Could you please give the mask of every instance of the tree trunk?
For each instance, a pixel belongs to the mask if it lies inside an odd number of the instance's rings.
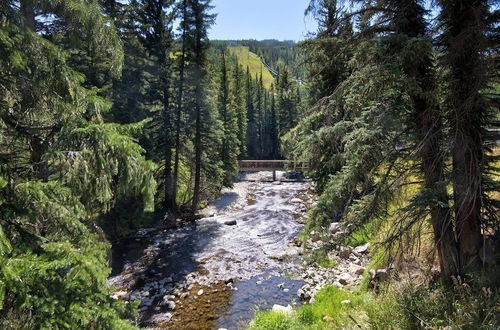
[[[179,85],[178,92],[177,109],[175,126],[175,152],[174,167],[173,190],[174,194],[177,195],[178,187],[179,164],[180,160],[181,140],[181,125],[183,102],[184,84],[185,64],[186,42],[186,38],[187,26],[186,28],[187,12],[186,8],[187,4],[187,0],[183,0],[183,7],[182,11],[183,19],[182,46],[180,62],[179,71]]]
[[[30,30],[35,31],[35,15],[34,4],[34,0],[21,0],[20,3],[20,9],[23,16],[24,21],[26,28],[27,26]]]
[[[48,179],[48,173],[46,165],[42,158],[46,150],[46,145],[40,137],[36,135],[32,135],[29,139],[30,151],[30,160],[34,176],[39,179],[45,181]]]
[[[424,54],[418,62],[407,63],[403,66],[405,73],[416,81],[421,89],[411,95],[414,107],[415,130],[420,144],[419,152],[422,163],[422,170],[424,177],[424,187],[433,192],[433,199],[429,200],[430,218],[434,233],[434,239],[440,264],[441,274],[446,281],[460,273],[460,266],[457,242],[454,231],[446,188],[446,184],[441,183],[444,179],[444,157],[441,149],[442,137],[442,119],[436,99],[431,95],[435,95],[435,76],[432,66],[431,54]],[[394,20],[397,32],[405,35],[410,38],[425,38],[427,31],[424,15],[424,10],[417,0],[403,0],[395,3],[395,16]]]
[[[460,274],[460,265],[457,242],[455,235],[451,217],[451,211],[448,205],[448,195],[446,191],[446,185],[440,183],[443,179],[443,157],[440,149],[441,137],[441,128],[438,124],[440,121],[438,114],[432,114],[432,109],[430,114],[422,113],[418,122],[422,128],[422,132],[421,136],[423,143],[421,151],[421,156],[424,175],[425,187],[434,191],[435,200],[431,202],[430,209],[431,223],[433,227],[435,244],[437,249],[440,264],[441,274],[445,281],[449,281],[452,276],[456,276]]]
[[[478,270],[481,265],[479,254],[481,243],[481,172],[480,165],[482,161],[482,145],[474,142],[479,137],[467,136],[462,133],[458,132],[454,142],[453,151],[454,191],[454,203],[456,222],[456,227],[460,252],[460,259],[461,267],[463,272]],[[458,122],[457,130],[464,131],[469,128],[469,124],[466,124],[464,119],[461,126]],[[465,114],[464,118],[470,117]]]
[[[176,211],[176,194],[174,190],[174,179],[172,171],[172,149],[171,128],[170,99],[169,88],[167,78],[164,78],[163,105],[163,111],[164,131],[163,133],[165,138],[164,153],[164,160],[165,164],[164,173],[164,177],[165,207],[172,211]]]
[[[199,203],[201,178],[201,156],[202,152],[201,137],[201,108],[200,104],[201,92],[200,93],[201,86],[197,86],[196,98],[197,98],[195,106],[196,121],[195,126],[195,170],[194,185],[192,205],[192,210],[194,213],[197,209]]]
[[[461,272],[467,272],[477,270],[482,266],[479,257],[482,236],[481,231],[482,216],[481,211],[482,175],[484,159],[482,137],[483,121],[486,114],[486,107],[481,95],[481,89],[485,88],[487,78],[483,54],[486,42],[485,33],[486,25],[484,18],[487,12],[487,0],[470,0],[454,1],[442,1],[443,9],[443,15],[446,30],[444,35],[447,48],[447,62],[450,73],[450,91],[447,99],[447,103],[450,109],[450,119],[452,139],[454,206]]]

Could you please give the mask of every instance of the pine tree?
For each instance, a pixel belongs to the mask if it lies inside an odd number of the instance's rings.
[[[163,154],[165,206],[168,210],[175,210],[176,203],[173,185],[174,184],[173,169],[173,158],[174,136],[173,109],[171,91],[171,76],[172,61],[170,55],[170,49],[172,46],[172,22],[174,17],[170,11],[173,4],[173,0],[139,0],[137,5],[140,27],[140,35],[143,43],[150,53],[155,58],[157,65],[157,85],[153,85],[156,89],[150,93],[152,98],[160,101],[162,108],[161,114],[153,114],[157,123],[159,139],[155,146],[161,149]]]
[[[270,108],[269,113],[270,111],[269,122],[269,132],[271,144],[271,159],[279,159],[280,155],[279,146],[279,130],[276,111],[275,90],[273,83],[270,90]]]
[[[447,78],[448,82],[445,106],[450,127],[452,144],[451,148],[453,172],[452,174],[455,226],[459,252],[459,274],[481,268],[480,251],[484,233],[490,230],[486,228],[498,228],[498,210],[485,191],[498,189],[498,183],[488,177],[488,164],[490,160],[486,157],[485,140],[485,130],[491,106],[483,91],[487,87],[491,77],[488,73],[487,55],[489,47],[498,48],[498,44],[492,45],[488,36],[492,31],[495,18],[490,14],[487,0],[473,0],[451,1],[443,0],[439,2],[442,8],[440,16],[443,31],[441,38],[444,53],[443,62],[448,71]]]
[[[309,105],[312,106],[319,100],[332,94],[339,83],[346,79],[349,73],[347,65],[348,60],[352,57],[352,44],[353,28],[350,20],[345,18],[338,1],[334,0],[311,1],[306,13],[312,15],[318,21],[318,30],[314,38],[305,41],[300,44],[300,48],[304,51],[305,57],[304,61],[307,67],[307,78],[309,97]]]
[[[202,169],[203,139],[204,130],[203,125],[204,116],[207,110],[204,98],[203,81],[205,77],[206,53],[209,45],[208,42],[207,31],[210,25],[214,22],[215,16],[209,13],[212,7],[210,4],[212,0],[188,0],[187,4],[191,10],[193,28],[190,37],[192,44],[194,82],[193,80],[194,96],[195,136],[194,142],[195,154],[194,166],[195,164],[194,183],[192,205],[193,212],[197,209],[200,199]]]
[[[288,131],[294,127],[296,122],[295,105],[293,95],[293,85],[289,73],[288,67],[285,65],[281,71],[279,81],[277,86],[278,92],[278,117],[280,132],[280,136],[285,135]]]
[[[238,169],[237,159],[239,151],[237,117],[237,108],[230,102],[229,75],[226,64],[226,57],[223,51],[221,55],[220,62],[219,87],[217,90],[217,106],[219,117],[222,122],[223,130],[222,142],[220,154],[221,161],[223,165],[224,175],[223,185],[228,187],[232,186],[233,181]]]
[[[236,113],[237,115],[238,136],[239,146],[239,151],[238,158],[242,159],[246,156],[247,152],[246,136],[247,132],[247,115],[243,97],[243,71],[238,61],[235,57],[232,73],[232,78],[230,91],[231,95],[231,105]]]
[[[142,149],[131,136],[140,130],[144,123],[125,125],[106,122],[103,118],[112,105],[98,95],[100,86],[91,86],[92,83],[104,84],[119,76],[123,59],[119,39],[111,22],[102,14],[97,2],[67,1],[20,1],[20,11],[15,3],[2,4],[0,23],[0,153],[0,307],[0,328],[47,328],[80,327],[133,328],[124,319],[134,319],[133,305],[111,300],[106,279],[109,272],[106,256],[107,244],[95,233],[98,217],[112,208],[117,199],[127,196],[144,197],[144,208],[152,208],[156,184],[153,178],[154,164],[145,160]],[[55,24],[65,27],[57,39],[50,33]],[[56,19],[47,21],[36,19],[41,11]],[[101,77],[91,76],[91,68],[97,68]],[[6,9],[15,15],[2,16]],[[64,51],[71,44],[72,52]],[[81,43],[70,43],[76,39]]]
[[[245,101],[247,120],[246,144],[247,144],[248,155],[250,159],[256,159],[257,155],[257,148],[258,143],[257,138],[257,126],[255,110],[254,105],[254,88],[251,73],[248,66],[246,72],[245,97]]]
[[[456,242],[454,236],[446,188],[443,184],[445,180],[444,171],[444,160],[442,148],[443,137],[442,124],[442,117],[436,96],[435,75],[433,69],[431,41],[427,38],[428,32],[424,16],[425,10],[420,1],[407,0],[396,3],[389,2],[389,9],[395,13],[391,20],[396,34],[391,51],[400,53],[410,50],[413,44],[421,48],[425,51],[414,50],[418,55],[403,63],[402,70],[415,85],[410,92],[414,108],[414,116],[409,120],[416,125],[412,128],[416,133],[416,138],[419,142],[425,191],[431,193],[432,198],[426,202],[430,210],[430,220],[434,230],[434,236],[439,256],[443,276],[447,278],[458,273]]]
[[[263,155],[264,124],[265,120],[264,115],[264,106],[263,102],[264,94],[264,89],[262,77],[262,69],[259,77],[256,73],[254,84],[256,88],[255,97],[255,115],[256,137],[256,159],[263,159],[262,153]]]
[[[188,31],[190,23],[189,21],[187,0],[184,0],[179,4],[181,13],[182,13],[180,27],[181,32],[180,39],[181,46],[180,55],[178,61],[178,70],[179,74],[177,88],[177,101],[175,125],[175,150],[174,171],[173,194],[176,198],[177,196],[179,181],[179,174],[180,158],[182,146],[181,140],[182,118],[183,113],[185,112],[183,108],[184,104],[184,97],[186,66],[186,62],[189,60],[187,52],[188,50],[187,46],[188,40]]]

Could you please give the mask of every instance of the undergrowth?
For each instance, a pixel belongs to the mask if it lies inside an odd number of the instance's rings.
[[[485,276],[490,279],[486,282],[477,281],[473,284],[460,283],[453,286],[447,286],[438,282],[428,285],[413,285],[409,284],[399,287],[388,282],[378,295],[371,292],[363,292],[351,293],[333,286],[326,287],[317,294],[315,304],[301,306],[294,314],[287,315],[271,311],[264,311],[258,312],[250,328],[252,330],[347,329],[487,329],[498,329],[500,324],[500,296],[498,290],[498,278],[496,283],[492,282],[499,268]]]

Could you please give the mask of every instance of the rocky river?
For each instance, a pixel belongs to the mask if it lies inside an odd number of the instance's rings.
[[[306,266],[302,258],[303,248],[296,238],[303,226],[303,221],[307,210],[314,200],[310,182],[273,181],[271,172],[243,173],[232,189],[224,190],[220,198],[201,211],[201,219],[183,225],[175,229],[142,229],[135,236],[113,249],[113,272],[108,282],[117,288],[112,297],[129,301],[140,300],[140,320],[138,325],[146,328],[169,329],[245,329],[258,309],[268,309],[276,305],[294,305],[314,298],[314,294],[325,282],[341,286],[357,283],[364,268],[363,251],[342,250],[331,257],[338,259],[336,269],[323,269],[312,265]],[[318,246],[313,237],[307,244],[311,248]]]

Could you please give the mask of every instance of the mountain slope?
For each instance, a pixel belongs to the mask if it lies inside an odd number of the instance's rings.
[[[254,53],[249,50],[249,47],[245,46],[237,46],[235,47],[229,47],[228,49],[231,54],[237,57],[239,62],[244,68],[248,67],[252,76],[252,77],[259,76],[262,69],[263,80],[264,86],[269,89],[271,85],[274,81],[274,78],[270,72],[263,63],[260,57]]]

